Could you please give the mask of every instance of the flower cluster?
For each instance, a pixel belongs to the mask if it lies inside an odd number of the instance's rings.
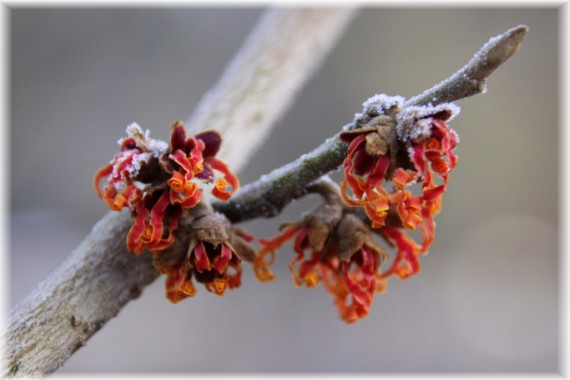
[[[305,285],[311,289],[322,282],[324,287],[333,297],[341,318],[349,324],[367,316],[373,300],[374,293],[383,289],[383,283],[381,279],[380,264],[386,260],[386,252],[372,239],[372,232],[367,225],[337,198],[337,202],[329,200],[306,215],[299,222],[281,225],[282,233],[274,238],[260,241],[262,247],[255,258],[254,271],[260,281],[272,280],[276,276],[268,269],[274,260],[276,252],[289,240],[294,239],[293,248],[297,255],[288,265],[295,285],[299,287]]]
[[[221,138],[217,132],[209,131],[187,138],[182,122],[177,122],[172,125],[170,142],[168,146],[163,142],[149,138],[136,123],[127,127],[127,137],[119,141],[121,150],[108,165],[100,169],[95,175],[94,184],[97,193],[112,210],[118,211],[126,207],[131,211],[134,223],[127,236],[127,249],[138,254],[147,249],[153,252],[158,252],[170,246],[174,241],[174,233],[178,227],[181,217],[185,215],[201,201],[200,184],[214,184],[212,194],[219,199],[226,200],[239,188],[239,181],[229,170],[224,162],[215,157],[221,145]],[[215,172],[220,172],[223,176],[215,179]],[[105,183],[100,188],[100,181],[105,178]]]
[[[436,106],[403,108],[403,98],[380,95],[364,104],[364,113],[356,115],[354,129],[342,131],[339,138],[348,144],[347,155],[343,163],[344,175],[337,198],[329,194],[335,192],[329,184],[326,191],[318,191],[327,201],[296,223],[283,225],[281,233],[272,239],[260,240],[262,247],[255,258],[254,271],[260,281],[272,280],[275,276],[269,269],[274,260],[276,251],[286,242],[294,239],[293,249],[298,255],[289,265],[295,286],[313,287],[322,282],[327,291],[333,296],[341,317],[345,322],[352,323],[366,316],[372,303],[374,292],[386,290],[386,280],[394,275],[405,278],[420,271],[419,255],[426,254],[434,238],[435,228],[434,216],[441,210],[441,204],[451,170],[457,165],[457,157],[453,151],[458,143],[458,135],[445,124],[457,111],[457,107],[449,104]],[[378,235],[397,252],[387,269],[380,268],[388,259],[388,254],[372,239],[373,233]],[[418,244],[407,231],[420,230],[423,241]],[[370,225],[364,224],[363,219],[369,219]]]
[[[188,137],[181,123],[177,122],[172,126],[169,144],[152,139],[136,123],[127,128],[127,137],[119,141],[121,149],[109,164],[98,171],[94,180],[97,193],[112,210],[129,209],[134,222],[127,235],[127,248],[137,254],[147,249],[153,253],[153,264],[160,273],[166,275],[166,296],[173,304],[196,294],[195,282],[202,283],[209,292],[222,296],[227,290],[241,286],[242,261],[252,262],[255,275],[259,281],[273,280],[275,276],[270,269],[277,251],[291,239],[296,256],[288,265],[295,286],[313,288],[320,283],[333,298],[341,318],[349,324],[368,316],[376,292],[384,291],[389,277],[406,278],[420,271],[419,257],[427,252],[434,239],[435,229],[434,217],[439,212],[450,174],[457,164],[456,148],[459,136],[445,123],[459,110],[452,104],[403,108],[404,98],[378,95],[364,103],[364,113],[356,115],[353,125],[340,133],[340,139],[348,144],[347,154],[343,162],[344,177],[339,186],[325,176],[305,190],[321,195],[324,202],[295,223],[282,224],[280,234],[270,239],[255,239],[262,246],[257,253],[248,245],[254,237],[232,226],[225,216],[214,212],[209,202],[202,202],[203,191],[209,185],[213,196],[225,202],[239,187],[239,181],[222,161],[215,157],[221,145],[221,137],[214,130]],[[391,256],[373,239],[375,234],[396,251],[390,264],[383,268]],[[418,230],[423,241],[417,242],[408,231]]]
[[[435,107],[411,107],[388,118],[384,116],[360,128],[341,133],[340,138],[349,144],[347,156],[343,163],[345,179],[341,183],[342,196],[349,205],[363,207],[374,229],[380,229],[381,234],[391,245],[396,247],[397,253],[392,265],[381,277],[386,278],[394,274],[402,279],[418,272],[420,268],[418,256],[427,252],[434,238],[435,228],[434,216],[441,210],[442,196],[446,189],[450,172],[457,165],[457,157],[453,151],[458,142],[458,135],[444,123],[451,118],[457,110],[454,105],[445,104]],[[423,238],[422,244],[416,243],[405,231],[419,228]],[[414,194],[410,188],[416,183],[419,188],[418,194]],[[391,190],[383,186],[388,180],[394,184]],[[351,189],[352,195],[348,191],[347,187]]]
[[[232,228],[228,221],[219,216],[214,216],[210,207],[201,202],[203,189],[210,184],[212,196],[225,201],[239,188],[239,181],[224,162],[215,157],[221,145],[221,136],[216,132],[210,130],[188,138],[181,122],[177,122],[172,125],[169,144],[150,138],[136,123],[127,127],[127,137],[119,140],[120,152],[116,154],[108,165],[100,169],[95,175],[94,184],[97,193],[112,210],[119,211],[126,207],[135,221],[127,234],[126,243],[128,249],[138,255],[146,249],[153,253],[154,264],[159,272],[166,275],[167,298],[175,303],[196,293],[191,277],[205,285],[206,289],[218,295],[223,295],[226,289],[238,287],[241,281],[241,262],[244,258],[251,261],[254,253],[247,245],[248,235]]]

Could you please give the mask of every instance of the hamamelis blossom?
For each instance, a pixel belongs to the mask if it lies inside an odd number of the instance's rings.
[[[310,288],[322,282],[325,288],[333,297],[341,318],[349,324],[367,316],[373,300],[375,292],[383,289],[383,283],[380,279],[380,265],[386,257],[384,250],[374,242],[369,229],[360,218],[349,212],[340,204],[325,203],[308,214],[300,222],[282,225],[282,234],[268,240],[260,240],[262,247],[258,253],[254,265],[254,271],[260,281],[270,280],[275,277],[268,267],[273,263],[275,252],[287,241],[294,239],[293,248],[297,255],[288,265],[295,285],[299,287],[305,285]]]
[[[233,289],[239,287],[241,283],[242,268],[241,264],[243,260],[252,261],[255,254],[248,244],[252,237],[240,230],[233,228],[224,216],[220,214],[207,213],[206,215],[200,216],[187,225],[182,227],[184,238],[179,241],[177,245],[154,256],[153,263],[159,272],[166,275],[166,296],[172,303],[176,303],[197,293],[193,280],[204,285],[207,290],[221,297],[227,289]]]
[[[457,164],[457,157],[453,151],[459,141],[455,132],[445,124],[444,120],[433,117],[430,121],[431,129],[431,138],[412,141],[409,150],[415,171],[407,171],[399,167],[392,176],[401,180],[400,184],[396,184],[394,193],[390,195],[390,200],[397,212],[405,229],[414,230],[419,226],[423,240],[421,245],[415,242],[403,229],[385,228],[383,232],[384,237],[397,248],[396,257],[391,267],[383,274],[384,279],[395,274],[402,279],[418,272],[420,267],[417,257],[422,254],[426,254],[434,239],[435,233],[435,225],[434,216],[440,212],[442,199],[451,171]],[[414,196],[405,187],[415,182],[421,182],[421,195]],[[446,114],[439,114],[440,118]]]
[[[420,271],[418,256],[427,252],[434,238],[435,228],[434,216],[441,210],[442,196],[446,189],[450,172],[457,165],[457,157],[453,151],[458,143],[458,138],[455,132],[445,124],[457,111],[456,106],[445,104],[436,107],[411,107],[398,112],[373,118],[366,124],[357,129],[341,133],[340,138],[349,144],[347,156],[343,164],[345,178],[341,183],[342,196],[349,205],[362,207],[371,221],[372,227],[379,230],[382,235],[397,251],[393,264],[381,277],[385,279],[395,274],[402,279]],[[421,244],[417,243],[405,232],[419,227],[423,240]],[[419,184],[419,194],[414,194],[410,187],[415,184]],[[388,216],[398,221],[387,224]],[[391,188],[385,185],[389,182],[393,182]]]
[[[224,162],[215,157],[221,145],[221,137],[216,131],[207,131],[188,138],[181,122],[175,122],[171,129],[170,144],[152,139],[136,123],[127,127],[127,137],[119,141],[121,149],[109,164],[98,171],[94,179],[94,185],[98,194],[112,210],[119,211],[126,207],[131,211],[134,223],[127,236],[127,249],[138,254],[147,249],[153,252],[162,251],[174,242],[174,233],[179,226],[180,218],[189,214],[189,210],[195,207],[202,199],[202,187],[207,184],[213,184],[212,194],[225,202],[239,187],[239,182]]]

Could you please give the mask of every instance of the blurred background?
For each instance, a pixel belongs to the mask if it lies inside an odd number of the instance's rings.
[[[66,362],[60,373],[213,372],[362,372],[373,373],[413,372],[552,372],[558,370],[559,336],[559,139],[558,8],[399,9],[363,8],[325,63],[300,94],[291,109],[240,176],[243,185],[313,149],[353,117],[365,99],[378,92],[412,97],[455,72],[491,37],[521,23],[531,29],[519,52],[490,78],[487,93],[460,102],[462,113],[449,124],[460,133],[459,164],[453,173],[437,223],[436,239],[419,275],[405,281],[391,280],[387,294],[377,295],[369,316],[355,325],[344,325],[324,288],[298,289],[292,284],[286,264],[294,257],[288,248],[282,250],[274,267],[279,279],[260,285],[246,265],[242,287],[219,298],[200,288],[197,296],[173,306],[164,298],[164,278],[159,278]],[[10,136],[9,295],[12,307],[74,249],[108,210],[92,189],[92,174],[111,159],[127,125],[135,121],[158,138],[167,139],[171,122],[187,118],[202,95],[214,84],[263,11],[259,8],[107,9],[12,8],[9,16]],[[295,202],[277,219],[248,222],[242,226],[260,237],[270,237],[281,222],[294,219],[317,202],[315,197]]]

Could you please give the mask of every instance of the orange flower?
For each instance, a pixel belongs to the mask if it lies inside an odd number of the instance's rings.
[[[238,256],[227,245],[222,243],[216,246],[204,241],[200,241],[192,250],[187,260],[173,268],[168,274],[166,282],[167,293],[167,297],[171,302],[176,303],[185,298],[195,296],[196,290],[192,282],[192,277],[195,277],[196,281],[204,284],[207,290],[219,296],[223,296],[226,290],[235,288],[240,286],[242,270]],[[235,273],[231,274],[228,271],[229,267],[233,269]]]
[[[353,254],[348,262],[339,260],[335,258],[328,260],[326,264],[321,266],[321,270],[323,283],[328,292],[335,297],[335,304],[339,310],[340,315],[343,320],[348,323],[352,323],[367,316],[372,303],[375,291],[382,291],[382,286],[378,278],[378,274],[380,262],[380,258],[368,245],[363,245],[357,252]],[[350,296],[352,301],[348,301]]]
[[[390,164],[390,156],[387,154],[381,154],[377,155],[369,153],[370,149],[367,149],[367,136],[376,132],[367,128],[363,128],[360,134],[356,133],[341,133],[341,139],[346,142],[350,142],[346,157],[343,163],[345,178],[340,185],[342,197],[348,205],[364,207],[368,216],[375,226],[379,227],[383,225],[387,213],[388,196],[381,186]],[[350,189],[356,198],[354,200],[347,192],[347,184]],[[356,130],[352,132],[357,132],[360,130]]]
[[[188,297],[194,296],[197,292],[192,280],[202,283],[208,291],[222,297],[227,289],[234,289],[241,285],[242,261],[253,261],[254,251],[246,244],[252,237],[239,230],[232,228],[224,217],[218,214],[206,214],[193,221],[191,225],[183,228],[189,228],[183,231],[189,238],[189,245],[183,249],[182,254],[176,253],[172,257],[170,249],[155,256],[154,265],[162,273],[167,275],[166,284],[166,296],[171,302],[176,303]]]
[[[192,282],[190,277],[191,273],[185,265],[181,264],[172,269],[172,270],[168,275],[166,281],[166,296],[172,303],[176,303],[188,297],[194,296],[197,292],[197,291]]]
[[[397,254],[390,268],[379,277],[384,280],[394,274],[395,274],[400,278],[406,278],[420,271],[420,263],[418,257],[421,252],[420,247],[408,236],[401,229],[393,228],[385,228],[383,234],[389,242],[396,246],[397,250]]]
[[[172,185],[178,186],[182,185],[182,177],[189,181],[193,178],[209,183],[216,181],[212,193],[216,197],[224,201],[239,189],[239,181],[224,162],[215,157],[221,145],[221,137],[216,131],[207,131],[194,136],[187,137],[182,123],[179,121],[173,124],[171,132],[171,139],[168,151],[161,155],[160,160],[160,164],[166,172],[173,175],[172,179]],[[215,180],[215,171],[222,173],[223,176]]]
[[[324,205],[309,214],[300,222],[288,225],[280,235],[268,240],[259,240],[263,248],[258,252],[254,266],[254,271],[259,281],[273,280],[275,277],[267,267],[273,263],[275,252],[288,241],[294,238],[293,250],[298,255],[288,264],[295,286],[300,287],[304,285],[311,288],[322,282],[325,288],[333,297],[342,319],[349,324],[368,315],[375,292],[383,288],[380,276],[380,265],[385,257],[385,252],[372,240],[370,231],[360,218],[350,213],[337,215],[339,211],[328,205]]]
[[[345,178],[341,183],[342,196],[350,206],[363,207],[372,225],[398,251],[390,268],[381,275],[382,281],[395,274],[403,279],[420,271],[419,255],[426,254],[434,239],[435,227],[434,217],[441,209],[442,198],[451,172],[457,164],[457,157],[453,151],[458,143],[458,136],[445,123],[452,115],[454,111],[453,106],[435,106],[401,111],[403,115],[396,115],[399,124],[395,127],[401,140],[399,144],[405,146],[390,145],[390,133],[383,129],[364,126],[349,133],[344,131],[340,138],[346,142],[350,143],[344,163]],[[414,230],[419,227],[423,241],[419,245],[403,229]],[[415,195],[406,187],[419,182],[419,194]],[[393,182],[394,186],[390,193],[383,186],[385,180]],[[348,196],[347,187],[351,190],[355,198]],[[389,151],[393,146],[398,147],[399,152]],[[385,224],[387,216],[391,216],[389,226]]]
[[[127,236],[127,248],[137,254],[146,249],[156,252],[163,250],[174,242],[174,232],[178,227],[180,218],[201,201],[200,182],[209,183],[214,182],[214,171],[221,172],[223,176],[217,180],[213,194],[223,200],[227,200],[239,187],[239,181],[230,171],[225,163],[215,157],[221,145],[221,137],[215,131],[208,131],[187,138],[182,122],[175,122],[171,129],[170,145],[150,138],[138,125],[134,124],[127,128],[127,137],[120,142],[121,150],[108,165],[99,170],[95,175],[94,184],[97,193],[112,210],[119,211],[127,206],[135,221]],[[105,182],[101,190],[100,183],[104,178]]]

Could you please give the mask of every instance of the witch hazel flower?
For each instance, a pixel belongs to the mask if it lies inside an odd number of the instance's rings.
[[[344,201],[349,205],[363,207],[374,228],[384,225],[389,209],[388,195],[382,186],[384,180],[395,158],[390,152],[396,151],[396,140],[393,132],[396,125],[395,115],[401,110],[403,99],[399,97],[378,96],[364,103],[364,113],[356,115],[355,124],[359,127],[341,132],[340,139],[349,144],[346,158],[343,163],[345,178],[340,184]],[[354,197],[348,195],[347,186],[352,190]]]
[[[375,292],[383,290],[383,283],[380,279],[380,266],[387,258],[385,251],[374,241],[370,228],[356,215],[340,201],[340,196],[330,196],[329,192],[326,196],[326,202],[305,215],[300,221],[281,225],[282,233],[270,239],[260,241],[262,248],[258,251],[254,264],[254,271],[259,281],[267,281],[276,278],[269,268],[273,262],[277,251],[288,241],[293,240],[293,249],[297,256],[290,262],[289,267],[294,284],[298,287],[305,286],[312,288],[322,283],[327,292],[332,295],[340,316],[346,323],[352,323],[367,316],[373,301]],[[324,187],[331,191],[330,184]]]
[[[197,293],[194,282],[202,283],[206,290],[218,296],[223,296],[226,290],[236,288],[241,285],[242,268],[242,261],[253,262],[255,252],[248,243],[253,240],[252,236],[232,226],[228,220],[221,214],[212,212],[211,208],[201,204],[197,215],[189,222],[185,222],[178,233],[181,237],[176,244],[153,257],[153,264],[160,273],[166,275],[166,296],[172,303],[176,303]]]
[[[150,139],[148,130],[145,134],[135,122],[126,129],[127,137],[119,140],[120,152],[115,155],[109,164],[99,170],[94,177],[94,186],[97,193],[112,210],[119,211],[125,208],[129,209],[134,222],[127,236],[127,248],[137,254],[147,249],[153,252],[158,252],[170,246],[175,240],[174,233],[179,226],[181,218],[188,216],[191,210],[201,202],[203,187],[213,184],[212,195],[225,201],[239,188],[239,181],[224,162],[215,157],[221,145],[221,137],[216,131],[207,131],[194,136],[187,137],[182,123],[178,121],[172,125],[169,145],[161,141]]]
[[[357,115],[353,124],[356,128],[341,132],[340,139],[349,143],[348,152],[343,164],[345,178],[341,183],[342,196],[349,205],[363,208],[374,229],[378,229],[387,242],[396,248],[397,252],[392,265],[380,278],[385,279],[395,274],[402,279],[420,271],[418,256],[426,253],[434,239],[435,229],[434,217],[441,209],[442,196],[446,189],[450,173],[457,164],[457,157],[454,152],[459,140],[457,135],[446,123],[459,112],[459,108],[451,103],[434,106],[403,107],[403,98],[380,95],[364,104],[364,113]],[[420,245],[407,234],[406,230],[416,230],[419,226],[423,240]],[[413,192],[414,184],[419,191]]]

